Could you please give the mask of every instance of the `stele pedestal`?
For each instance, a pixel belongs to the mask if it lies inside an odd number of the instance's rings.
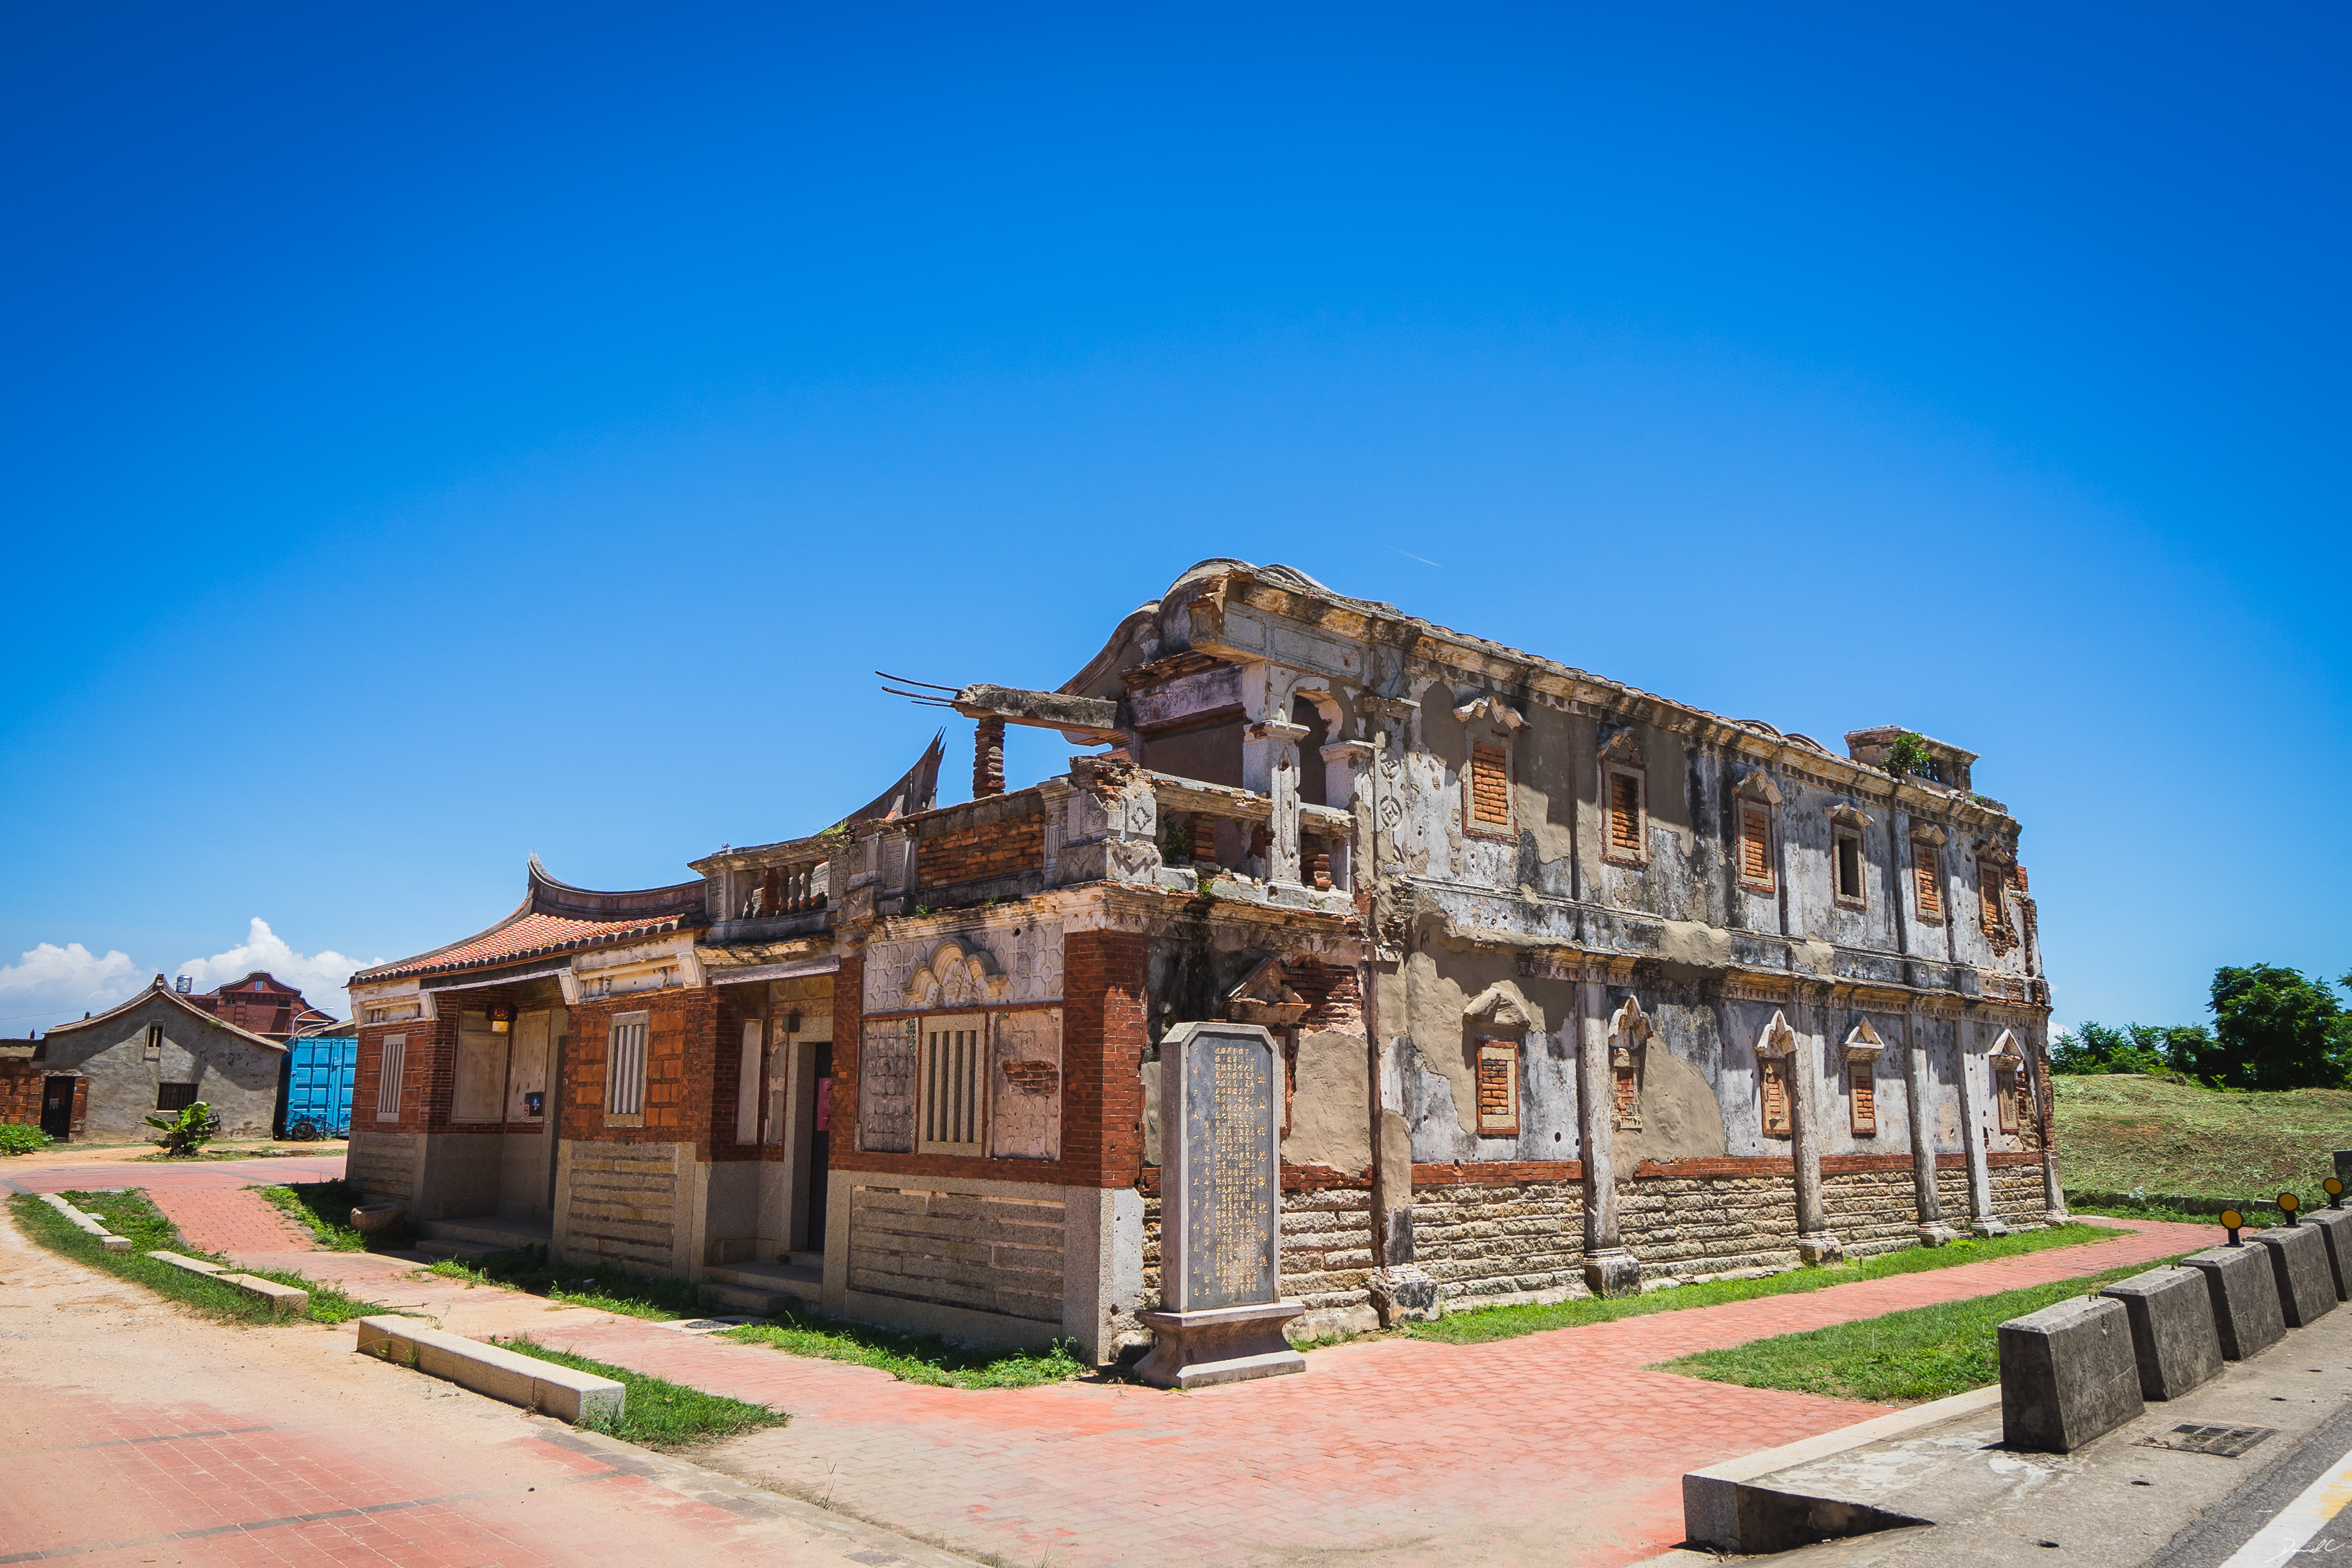
[[[1305,1311],[1304,1301],[1278,1300],[1279,1173],[1276,1115],[1279,1081],[1274,1037],[1262,1026],[1209,1022],[1181,1025],[1162,1041],[1161,1310],[1139,1314],[1155,1334],[1155,1346],[1136,1369],[1144,1382],[1162,1388],[1192,1388],[1305,1371],[1305,1359],[1285,1339],[1284,1325]]]

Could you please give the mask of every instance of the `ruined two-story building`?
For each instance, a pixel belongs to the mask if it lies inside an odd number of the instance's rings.
[[[362,1043],[350,1170],[373,1196],[401,1199],[453,1248],[540,1237],[574,1264],[698,1278],[731,1305],[812,1300],[838,1313],[999,1344],[1069,1338],[1099,1358],[1142,1338],[1133,1314],[1157,1304],[1158,1043],[1174,1025],[1213,1018],[1264,1025],[1280,1040],[1281,1283],[1311,1333],[1476,1302],[1535,1300],[1876,1251],[2042,1222],[2062,1211],[2043,1070],[2048,1000],[2014,817],[1972,788],[1970,752],[1892,727],[1851,731],[1844,753],[1759,721],[1726,719],[1331,591],[1294,569],[1206,561],[1130,616],[1058,692],[968,685],[941,699],[978,724],[975,799],[936,809],[919,775],[828,831],[704,856],[677,886],[617,894],[567,888],[532,864],[524,902],[488,931],[352,978]],[[1043,725],[1085,749],[1059,776],[1008,792],[996,770],[1004,724]]]

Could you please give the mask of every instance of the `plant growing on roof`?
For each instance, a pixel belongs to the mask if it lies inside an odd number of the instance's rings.
[[[1892,776],[1913,775],[1935,779],[1937,773],[1936,761],[1924,738],[1919,732],[1905,731],[1898,735],[1890,746],[1881,766]]]
[[[144,1119],[147,1124],[162,1131],[163,1135],[154,1141],[167,1157],[194,1157],[200,1153],[204,1145],[221,1131],[221,1122],[206,1102],[199,1100],[187,1107],[173,1117],[149,1115]]]

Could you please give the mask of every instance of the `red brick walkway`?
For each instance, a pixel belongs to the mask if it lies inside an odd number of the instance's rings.
[[[310,1247],[309,1235],[257,1191],[248,1187],[225,1188],[149,1188],[149,1195],[191,1246],[204,1251],[235,1254],[282,1251]]]
[[[955,1549],[1026,1564],[1259,1563],[1347,1560],[1383,1564],[1622,1564],[1655,1553],[1681,1540],[1680,1479],[1685,1471],[1863,1420],[1884,1407],[1706,1383],[1643,1369],[1693,1352],[2153,1260],[2212,1242],[2207,1228],[2134,1222],[2112,1241],[1713,1308],[1679,1310],[1472,1347],[1392,1339],[1315,1352],[1307,1374],[1181,1394],[1090,1384],[990,1393],[901,1384],[884,1373],[611,1320],[549,1337],[601,1359],[794,1412],[791,1426],[723,1445],[705,1462]]]

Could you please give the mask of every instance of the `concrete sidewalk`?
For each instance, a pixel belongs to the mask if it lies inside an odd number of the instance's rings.
[[[1806,1492],[1854,1498],[1895,1512],[1937,1521],[1934,1525],[1816,1544],[1748,1561],[1809,1568],[1987,1568],[2029,1561],[2056,1568],[2136,1568],[2142,1563],[2220,1562],[2262,1522],[2259,1510],[2217,1534],[2205,1527],[2272,1469],[2295,1465],[2308,1438],[2332,1461],[2342,1457],[2352,1399],[2352,1310],[2337,1310],[2245,1362],[2228,1363],[2221,1375],[2179,1399],[2148,1405],[2144,1416],[2067,1456],[2002,1449],[2000,1407],[1834,1456],[1773,1478]],[[2147,1445],[2184,1425],[2273,1429],[2237,1458]],[[1676,1555],[1692,1564],[1715,1560],[1700,1554]]]

